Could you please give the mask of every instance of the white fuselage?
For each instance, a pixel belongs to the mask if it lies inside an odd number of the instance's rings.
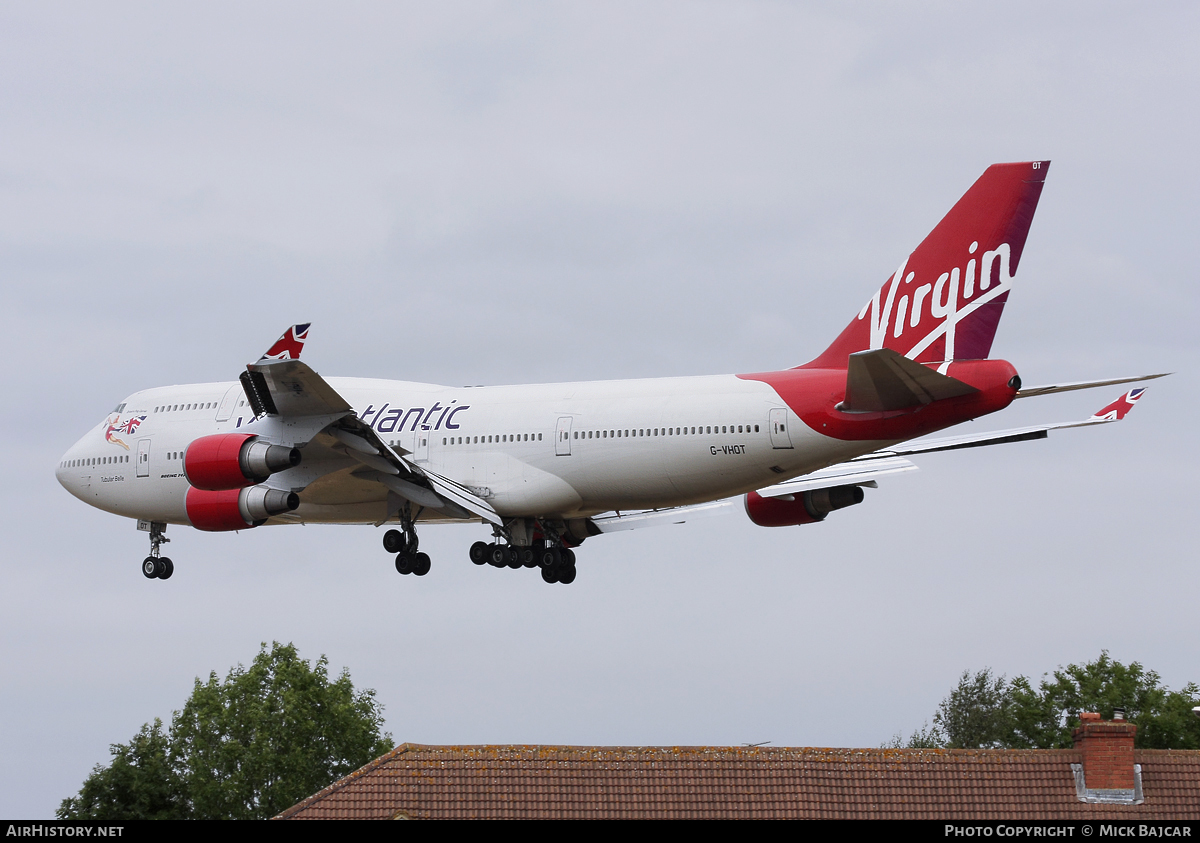
[[[329,378],[329,383],[388,444],[418,465],[466,486],[506,517],[580,517],[604,512],[677,506],[733,496],[846,460],[879,447],[879,441],[835,441],[808,428],[766,382],[723,376],[467,388],[360,378]],[[269,417],[256,422],[237,381],[165,387],[138,392],[64,454],[57,471],[58,480],[75,496],[96,507],[131,518],[188,524],[184,501],[189,486],[182,460],[189,443],[202,436],[233,431],[280,433]],[[374,523],[387,517],[387,489],[362,475],[359,463],[314,442],[305,447],[303,464],[272,476],[268,485],[300,493],[301,508],[271,522]],[[423,520],[441,520],[441,513],[430,511]],[[144,416],[132,429],[129,421]]]

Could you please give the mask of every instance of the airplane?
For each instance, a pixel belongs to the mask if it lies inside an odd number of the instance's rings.
[[[141,564],[145,578],[169,579],[175,566],[161,551],[168,524],[208,531],[238,531],[268,524],[324,523],[390,525],[382,540],[399,573],[425,576],[432,562],[419,548],[418,523],[478,523],[491,527],[492,541],[472,544],[469,559],[478,565],[539,568],[545,582],[570,584],[576,577],[576,548],[592,536],[729,511],[738,497],[757,526],[798,526],[822,521],[832,512],[859,504],[880,478],[916,469],[909,455],[1045,438],[1053,430],[1122,420],[1145,390],[1134,388],[1086,420],[930,440],[920,438],[1003,409],[1017,398],[1147,380],[1163,374],[1025,387],[1012,363],[988,357],[1047,174],[1049,161],[991,165],[822,353],[807,364],[777,371],[696,377],[462,388],[392,380],[322,377],[300,359],[311,325],[294,325],[235,381],[158,387],[133,393],[64,454],[55,473],[67,491],[90,505],[134,520],[150,537],[151,551]]]

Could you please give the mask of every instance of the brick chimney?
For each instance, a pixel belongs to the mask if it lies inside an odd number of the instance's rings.
[[[1082,753],[1082,766],[1086,789],[1090,791],[1133,791],[1135,787],[1134,743],[1137,727],[1121,719],[1102,721],[1098,713],[1081,713],[1081,724],[1073,733],[1074,748]]]

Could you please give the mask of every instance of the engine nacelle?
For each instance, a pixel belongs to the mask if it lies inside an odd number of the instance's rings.
[[[298,449],[261,442],[254,434],[230,433],[206,436],[196,439],[187,447],[184,458],[184,471],[190,485],[196,489],[209,491],[234,490],[262,482],[275,473],[300,464],[301,455]]]
[[[760,496],[757,492],[747,493],[745,500],[746,512],[752,522],[759,526],[769,527],[792,526],[823,521],[829,512],[861,503],[864,498],[864,492],[860,486],[843,486],[807,491],[782,498]]]
[[[193,487],[188,489],[185,501],[187,516],[193,527],[207,531],[220,531],[241,530],[260,525],[270,517],[297,509],[300,502],[297,494],[256,485],[247,488],[223,490],[206,490]]]

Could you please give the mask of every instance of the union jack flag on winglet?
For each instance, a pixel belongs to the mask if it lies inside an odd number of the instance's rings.
[[[273,360],[298,360],[308,333],[311,323],[305,323],[292,326],[272,345],[258,361],[260,363]]]
[[[1138,388],[1132,390],[1094,414],[1092,419],[1117,420],[1122,420],[1131,409],[1144,392],[1146,388]]]

